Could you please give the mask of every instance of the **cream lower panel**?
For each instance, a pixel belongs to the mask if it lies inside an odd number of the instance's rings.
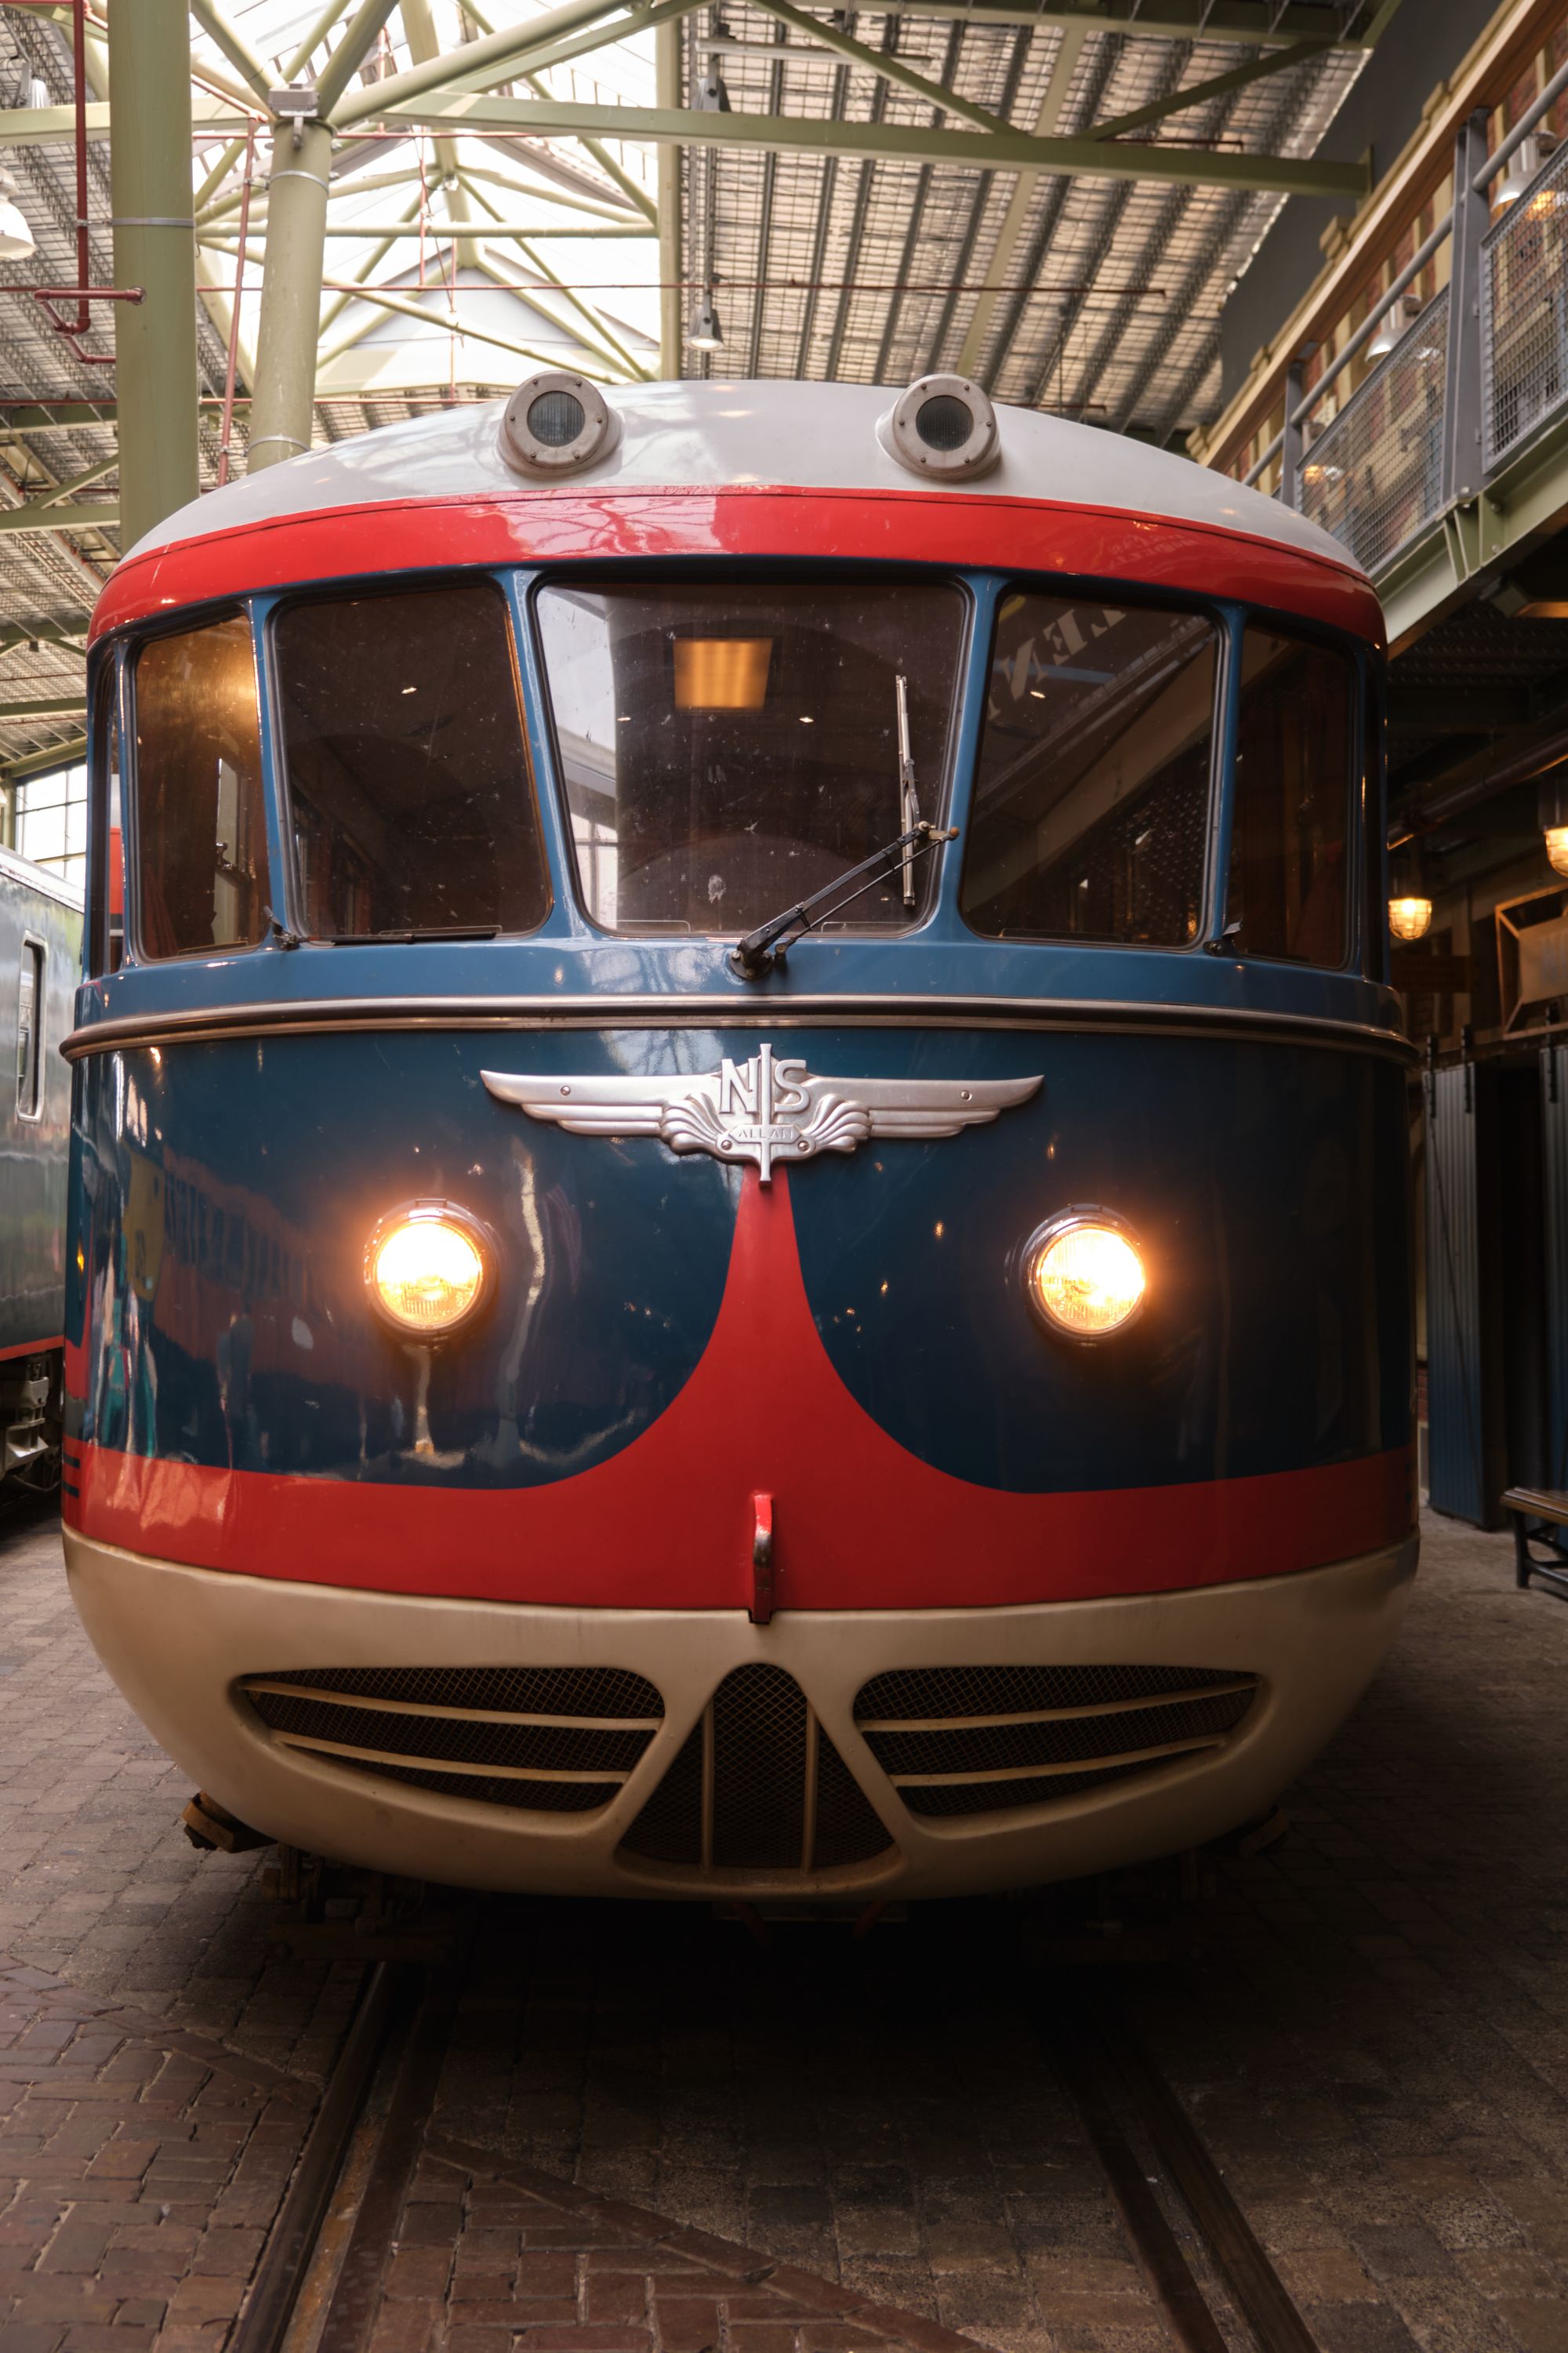
[[[548,1893],[662,1896],[728,1891],[952,1895],[1038,1883],[1167,1853],[1217,1834],[1263,1810],[1322,1746],[1363,1689],[1397,1630],[1415,1564],[1416,1542],[1314,1571],[1175,1593],[972,1610],[782,1613],[764,1628],[737,1613],[577,1609],[382,1594],[195,1569],[95,1544],[66,1533],[70,1588],[95,1649],[139,1715],[199,1788],[274,1838],[344,1861],[451,1884]],[[666,1718],[646,1754],[609,1804],[587,1816],[508,1810],[345,1770],[274,1744],[231,1694],[239,1675],[324,1666],[621,1666],[650,1678],[664,1696]],[[1112,1662],[1200,1666],[1259,1674],[1264,1687],[1232,1744],[1129,1783],[982,1819],[925,1820],[909,1814],[853,1727],[853,1700],[869,1675],[900,1666]],[[747,1661],[773,1662],[796,1678],[842,1757],[889,1828],[893,1851],[869,1862],[826,1873],[711,1873],[617,1859],[615,1851],[726,1672]]]

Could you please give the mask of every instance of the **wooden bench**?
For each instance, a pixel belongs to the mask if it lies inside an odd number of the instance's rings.
[[[1514,1487],[1507,1490],[1501,1500],[1512,1521],[1516,1556],[1516,1585],[1525,1588],[1532,1575],[1542,1577],[1562,1594],[1568,1595],[1568,1559],[1554,1550],[1549,1561],[1539,1558],[1531,1549],[1531,1529],[1542,1523],[1568,1527],[1568,1492]]]

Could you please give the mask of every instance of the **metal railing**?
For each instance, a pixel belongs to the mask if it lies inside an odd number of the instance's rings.
[[[1344,542],[1369,573],[1381,567],[1440,510],[1449,297],[1447,288],[1425,308],[1387,357],[1311,442],[1300,463],[1297,502],[1300,512]]]
[[[1288,372],[1285,423],[1244,479],[1251,486],[1279,459],[1278,496],[1339,537],[1371,573],[1387,565],[1455,502],[1476,496],[1533,436],[1568,411],[1568,142],[1548,159],[1494,226],[1489,219],[1487,191],[1568,87],[1564,66],[1494,152],[1486,151],[1487,111],[1477,109],[1458,134],[1454,174],[1455,203],[1379,298],[1379,306],[1308,389],[1299,364]],[[1335,415],[1321,416],[1341,378],[1377,335],[1446,241],[1451,242],[1449,284],[1423,308]]]

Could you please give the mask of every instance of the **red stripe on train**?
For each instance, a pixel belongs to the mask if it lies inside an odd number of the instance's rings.
[[[1321,1469],[1158,1488],[1035,1494],[1008,1493],[950,1476],[904,1450],[852,1398],[824,1350],[804,1290],[785,1178],[766,1191],[747,1173],[720,1318],[703,1359],[665,1414],[616,1457],[574,1478],[531,1490],[429,1489],[223,1470],[88,1448],[68,1523],[88,1536],[167,1559],[256,1575],[386,1591],[595,1607],[748,1608],[753,1599],[754,1496],[773,1496],[776,1608],[879,1609],[1008,1604],[1170,1590],[1307,1568],[1373,1550],[1405,1537],[1413,1524],[1413,1464],[1407,1449]]]
[[[1093,575],[1219,594],[1298,613],[1383,643],[1382,611],[1371,585],[1350,565],[1219,526],[1045,501],[921,493],[753,486],[628,491],[543,490],[468,498],[368,502],[278,517],[173,543],[121,563],[108,581],[93,618],[93,638],[125,623],[208,599],[312,580],[435,566],[695,554],[922,562]]]
[[[61,1350],[65,1347],[63,1335],[54,1335],[0,1347],[0,1363],[34,1355]]]

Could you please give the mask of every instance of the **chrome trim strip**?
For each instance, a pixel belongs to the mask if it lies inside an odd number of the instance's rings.
[[[1231,1736],[1224,1733],[1153,1746],[1121,1753],[998,1768],[942,1773],[894,1773],[888,1777],[895,1789],[990,1785],[1105,1771],[1175,1756],[1209,1750],[1228,1745]]]
[[[436,1757],[383,1750],[308,1736],[268,1730],[272,1744],[281,1747],[330,1757],[342,1757],[480,1780],[497,1779],[530,1782],[620,1787],[629,1778],[630,1770],[573,1770],[456,1761]]]
[[[508,1030],[823,1027],[1000,1028],[1031,1030],[1106,1029],[1136,1034],[1198,1035],[1240,1030],[1289,1040],[1384,1051],[1414,1063],[1419,1050],[1398,1031],[1329,1018],[1235,1008],[1089,999],[944,996],[799,995],[751,1000],[678,995],[625,996],[608,994],[562,997],[328,999],[313,1003],[265,1002],[232,1008],[202,1008],[187,1012],[111,1017],[72,1030],[58,1049],[68,1060],[111,1050],[271,1035],[413,1029]]]

